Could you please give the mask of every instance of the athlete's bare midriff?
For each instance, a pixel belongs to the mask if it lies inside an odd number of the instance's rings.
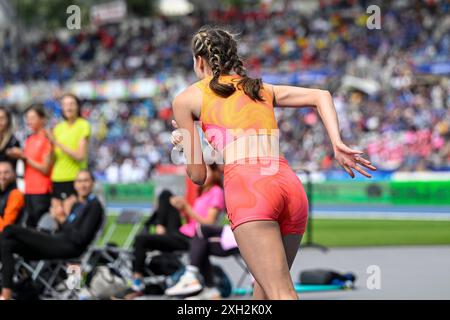
[[[277,157],[282,156],[279,146],[279,135],[257,134],[252,135],[244,135],[229,143],[222,151],[222,156],[225,164],[235,163],[239,160],[250,158]]]

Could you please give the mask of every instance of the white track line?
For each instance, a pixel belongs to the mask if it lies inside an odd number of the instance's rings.
[[[377,219],[400,220],[433,220],[450,221],[450,214],[437,214],[434,212],[412,212],[404,213],[384,211],[373,211],[361,213],[349,213],[349,211],[333,211],[321,210],[319,211],[313,211],[313,217],[323,219],[356,219],[354,218],[363,219]]]

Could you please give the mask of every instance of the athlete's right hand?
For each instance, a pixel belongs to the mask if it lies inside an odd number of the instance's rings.
[[[176,130],[172,131],[171,138],[171,142],[176,150],[181,152],[183,149],[182,143],[183,139],[182,135],[179,129],[177,122],[174,120],[171,121],[172,125],[175,129]]]

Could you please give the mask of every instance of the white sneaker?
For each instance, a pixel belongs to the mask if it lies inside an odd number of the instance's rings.
[[[186,300],[219,300],[221,299],[221,295],[219,290],[217,288],[213,287],[211,288],[205,287],[199,294],[195,296],[187,297]]]
[[[185,272],[181,277],[179,281],[173,286],[165,290],[165,295],[170,296],[183,296],[193,294],[198,292],[204,288],[194,273],[190,272]]]

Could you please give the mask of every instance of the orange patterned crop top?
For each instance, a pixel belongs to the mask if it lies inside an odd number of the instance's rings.
[[[221,151],[231,142],[244,135],[253,135],[262,134],[271,135],[278,134],[278,128],[273,107],[273,93],[265,87],[261,91],[261,95],[265,101],[256,101],[247,96],[243,90],[236,86],[241,77],[237,75],[222,75],[220,78],[220,83],[235,83],[236,91],[227,98],[220,97],[210,89],[209,84],[211,77],[207,77],[194,84],[202,90],[203,96],[200,118],[202,124],[202,128],[212,146]]]

